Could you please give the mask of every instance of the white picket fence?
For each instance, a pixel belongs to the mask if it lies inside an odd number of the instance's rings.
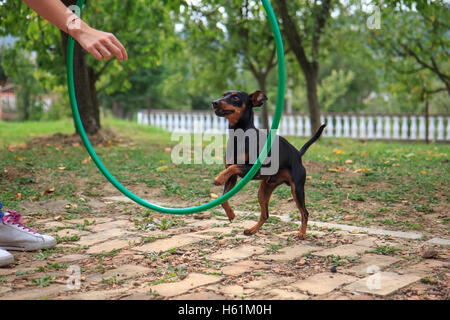
[[[328,124],[324,132],[325,137],[342,137],[383,140],[426,140],[426,117],[419,115],[379,115],[323,114],[321,121]],[[145,111],[138,112],[137,119],[138,123],[159,127],[171,132],[183,132],[226,133],[229,125],[225,119],[215,116],[213,112],[205,111],[182,112],[161,110],[154,110],[149,113]],[[309,117],[297,114],[284,114],[280,123],[278,135],[306,137],[311,136],[311,126]],[[428,118],[428,140],[433,141],[450,141],[450,115],[433,115]],[[260,129],[260,117],[255,115],[255,126]],[[271,116],[269,122],[273,121]]]

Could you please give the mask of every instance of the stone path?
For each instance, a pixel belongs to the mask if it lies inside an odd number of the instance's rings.
[[[87,222],[83,219],[56,221],[52,219],[41,220],[36,228],[59,236],[60,243],[54,249],[30,253],[14,253],[17,264],[0,269],[0,299],[213,299],[449,299],[449,262],[450,254],[448,239],[425,239],[419,234],[313,222],[309,224],[307,240],[295,239],[296,227],[284,217],[277,223],[267,223],[261,232],[248,238],[242,234],[245,226],[253,225],[254,221],[238,220],[231,224],[222,216],[197,216],[200,220],[190,216],[179,218],[155,214],[148,217],[121,214],[90,218]],[[124,201],[119,197],[104,202]]]

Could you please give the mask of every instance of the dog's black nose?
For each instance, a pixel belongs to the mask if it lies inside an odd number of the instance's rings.
[[[216,100],[212,102],[213,107],[215,108],[219,107],[220,104],[219,100]]]

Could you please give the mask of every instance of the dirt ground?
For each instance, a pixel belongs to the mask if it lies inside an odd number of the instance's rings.
[[[92,183],[91,178],[78,176],[76,171],[68,171],[64,178],[66,184],[70,181],[74,189],[70,198],[51,196],[55,191],[50,189],[44,190],[41,199],[21,201],[18,210],[22,212],[26,223],[41,232],[56,236],[58,244],[55,248],[33,252],[13,252],[16,260],[15,264],[0,269],[0,299],[186,299],[201,300],[244,299],[248,300],[271,299],[289,299],[376,300],[383,299],[446,300],[450,298],[449,263],[450,254],[448,228],[440,228],[441,220],[448,218],[448,203],[434,206],[431,214],[419,214],[420,228],[408,229],[382,222],[399,217],[390,212],[382,212],[383,220],[371,220],[370,224],[362,223],[365,217],[356,215],[357,212],[367,212],[380,205],[370,201],[354,201],[347,196],[340,205],[349,210],[338,216],[324,216],[313,207],[305,241],[295,237],[300,224],[291,195],[275,197],[270,210],[271,216],[259,233],[253,236],[244,236],[244,229],[253,226],[259,217],[256,188],[238,193],[230,202],[236,208],[237,218],[230,224],[220,207],[201,214],[186,216],[172,216],[152,212],[132,203],[107,182]],[[310,183],[316,183],[314,176],[350,191],[353,187],[346,182],[359,174],[343,167],[338,176],[333,172],[326,172],[325,164],[315,161],[305,161]],[[176,196],[166,196],[160,186],[152,187],[143,183],[134,183],[131,187],[133,192],[152,202],[163,205],[184,207],[199,204]],[[1,177],[10,181],[21,180],[34,173],[41,186],[54,179],[47,170],[37,173],[30,168],[7,165],[1,173]],[[31,141],[31,145],[78,147],[77,136],[57,136]],[[121,143],[124,138],[108,133],[96,143],[108,146]],[[391,205],[391,209],[407,211],[411,209],[410,203],[400,201]],[[383,189],[389,187],[375,182],[359,189]],[[211,186],[211,199],[221,194],[221,187]],[[437,199],[448,195],[436,194]]]

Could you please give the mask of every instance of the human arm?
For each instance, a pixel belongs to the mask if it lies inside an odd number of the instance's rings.
[[[74,38],[83,48],[94,56],[97,60],[108,59],[113,55],[120,61],[129,59],[125,48],[113,34],[91,28],[87,23],[77,16],[70,10],[59,0],[23,0],[27,5],[45,19]]]

